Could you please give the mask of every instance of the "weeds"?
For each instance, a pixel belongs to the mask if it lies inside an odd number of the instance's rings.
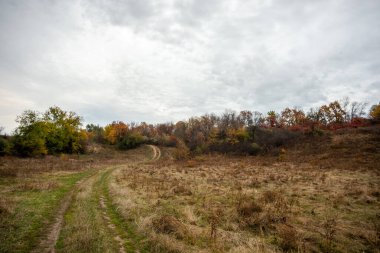
[[[337,215],[327,214],[322,224],[323,232],[323,236],[326,243],[326,246],[329,251],[332,249],[333,244],[337,231]]]
[[[262,212],[262,207],[256,203],[256,201],[252,199],[249,199],[240,201],[239,202],[237,206],[237,211],[240,216],[246,218],[252,217],[254,214]]]
[[[280,224],[276,226],[277,235],[279,238],[279,244],[281,248],[285,251],[296,250],[299,246],[299,236],[296,230],[292,225],[286,224]]]
[[[177,219],[173,216],[169,215],[165,215],[158,217],[152,221],[153,226],[155,231],[161,233],[167,234],[171,234],[175,235],[176,238],[180,239],[184,239],[188,233],[186,226],[185,226]]]

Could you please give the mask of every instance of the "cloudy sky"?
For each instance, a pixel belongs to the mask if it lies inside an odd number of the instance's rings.
[[[114,120],[160,122],[174,121],[209,112],[223,112],[226,108],[236,110],[246,109],[263,111],[279,110],[287,106],[313,107],[348,95],[353,100],[366,101],[372,104],[380,101],[380,0],[372,0],[164,0],[0,0],[0,126],[5,126],[7,133],[14,129],[16,116],[26,109],[43,111],[52,105],[57,105],[66,110],[72,110],[84,117],[85,121],[103,125]]]

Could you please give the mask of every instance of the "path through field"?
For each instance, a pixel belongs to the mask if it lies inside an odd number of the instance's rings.
[[[94,171],[90,176],[76,183],[73,188],[62,201],[53,222],[47,229],[44,237],[37,248],[33,252],[103,252],[140,252],[138,248],[138,243],[134,242],[133,238],[129,238],[129,232],[125,228],[126,224],[122,224],[122,219],[113,205],[111,197],[108,193],[108,182],[112,172],[129,165],[148,161],[150,162],[159,160],[161,156],[161,152],[159,148],[152,145],[148,145],[153,151],[153,157],[144,161],[131,162],[128,164],[120,166],[113,166]]]
[[[161,150],[156,146],[152,145],[148,145],[153,151],[153,156],[151,160],[154,161],[156,161],[160,159],[161,155]]]
[[[55,246],[60,232],[63,224],[64,215],[68,209],[70,205],[73,198],[74,193],[78,190],[79,186],[85,183],[88,179],[89,178],[87,178],[77,182],[74,187],[65,197],[62,201],[58,210],[54,218],[54,223],[50,225],[50,226],[47,230],[46,237],[41,240],[40,243],[39,247],[32,252],[38,253],[36,252],[50,252],[54,253],[55,251]]]

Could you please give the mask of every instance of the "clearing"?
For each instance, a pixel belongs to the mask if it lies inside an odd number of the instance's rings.
[[[274,152],[258,156],[231,156],[217,154],[197,156],[190,160],[176,161],[171,156],[173,149],[149,145],[123,152],[105,147],[93,154],[78,156],[50,156],[40,159],[0,158],[0,252],[244,252],[379,252],[380,218],[380,135],[378,129],[357,129],[309,139]]]

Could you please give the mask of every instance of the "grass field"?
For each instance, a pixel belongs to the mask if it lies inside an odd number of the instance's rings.
[[[177,162],[163,159],[159,163],[135,165],[128,166],[114,172],[110,184],[111,195],[123,215],[136,224],[138,232],[146,236],[156,252],[276,252],[283,251],[306,252],[379,252],[380,190],[379,165],[379,132],[353,131],[319,138],[284,149],[270,155],[255,157],[237,157],[218,155],[199,156],[186,162]]]
[[[171,157],[172,149],[161,147],[159,160],[152,156],[158,151],[147,146],[125,152],[120,152],[105,148],[96,153],[82,156],[62,156],[39,159],[1,158],[0,175],[0,252],[44,252],[50,246],[58,252],[379,252],[380,243],[380,154],[380,137],[378,129],[364,129],[341,132],[311,139],[259,156],[230,156],[217,154],[198,156],[186,161],[176,161]],[[50,234],[65,201],[69,203],[62,215],[62,223],[56,241],[51,245],[46,245]]]

